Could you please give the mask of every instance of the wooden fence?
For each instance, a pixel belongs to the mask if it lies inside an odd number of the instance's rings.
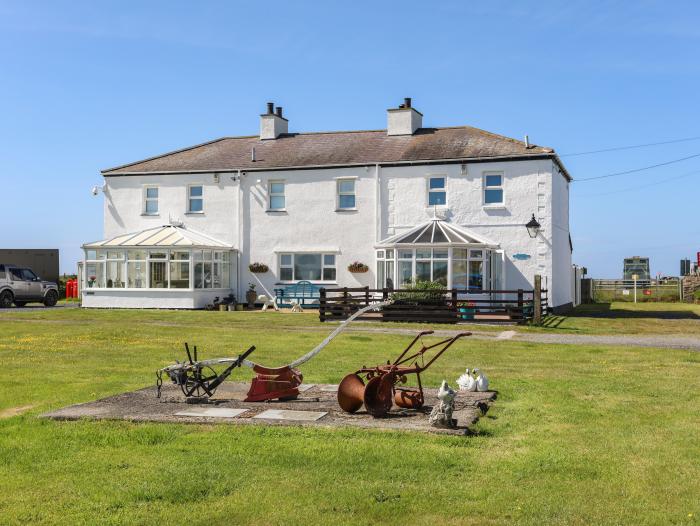
[[[534,318],[537,307],[541,307],[542,316],[548,315],[548,304],[547,289],[542,289],[537,306],[534,290],[483,290],[467,292],[463,290],[451,289],[428,291],[414,291],[382,289],[373,289],[365,288],[320,288],[319,315],[321,321],[344,320],[361,308],[375,302],[395,299],[394,303],[377,311],[369,311],[359,318],[384,321],[415,322],[455,323],[462,321],[485,322],[524,322]]]

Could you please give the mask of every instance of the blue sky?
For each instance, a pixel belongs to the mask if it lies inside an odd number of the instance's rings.
[[[223,136],[257,134],[258,117],[269,99],[283,106],[292,131],[372,129],[385,128],[385,110],[411,95],[427,126],[470,125],[555,148],[575,178],[581,179],[648,166],[700,153],[700,140],[592,155],[566,156],[571,153],[700,136],[700,4],[689,2],[361,2],[48,2],[0,1],[0,146],[2,193],[0,243],[1,247],[59,247],[62,271],[74,271],[81,243],[102,237],[102,196],[92,198],[89,189],[101,181],[99,170]],[[649,255],[653,273],[678,274],[679,259],[700,250],[700,157],[627,175],[572,184],[571,209],[574,259],[596,277],[619,277],[624,256]]]

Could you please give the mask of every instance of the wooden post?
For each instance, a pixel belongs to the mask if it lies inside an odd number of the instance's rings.
[[[319,313],[320,321],[323,322],[325,321],[326,295],[326,290],[323,286],[319,291]]]
[[[524,293],[523,289],[518,289],[517,292],[517,304],[518,312],[521,317],[524,317],[524,310],[523,299]]]
[[[533,312],[533,322],[538,325],[542,323],[542,309],[541,298],[542,294],[541,279],[541,275],[534,275]]]
[[[452,308],[456,310],[457,308],[457,290],[452,289],[451,294]]]
[[[366,286],[365,289],[365,306],[369,306],[370,302],[369,291],[369,286]]]
[[[382,290],[382,301],[387,301],[388,299],[388,288],[384,287]]]

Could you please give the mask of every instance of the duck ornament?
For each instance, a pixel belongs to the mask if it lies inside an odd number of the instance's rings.
[[[443,380],[437,395],[439,402],[432,410],[429,417],[429,422],[432,426],[442,428],[455,428],[457,423],[452,417],[454,409],[454,401],[456,394],[454,390],[450,388],[445,380]]]
[[[457,382],[460,391],[469,392],[473,392],[477,390],[477,385],[476,380],[472,374],[470,368],[467,368],[465,373],[460,376],[457,380]]]
[[[476,376],[477,374],[476,381],[476,390],[480,392],[484,392],[488,391],[489,385],[489,381],[486,375],[477,368],[476,367],[473,371]]]

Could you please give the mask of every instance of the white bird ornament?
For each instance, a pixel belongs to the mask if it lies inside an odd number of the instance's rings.
[[[488,391],[489,381],[486,375],[477,368],[475,368],[473,372],[477,374],[476,383],[476,390],[480,392],[484,392]]]
[[[477,386],[476,381],[471,372],[470,368],[467,368],[465,373],[460,376],[457,381],[460,391],[473,392],[477,390]]]
[[[446,404],[448,404],[454,400],[456,394],[454,390],[450,388],[445,380],[443,380],[438,392],[437,396],[440,401]]]

